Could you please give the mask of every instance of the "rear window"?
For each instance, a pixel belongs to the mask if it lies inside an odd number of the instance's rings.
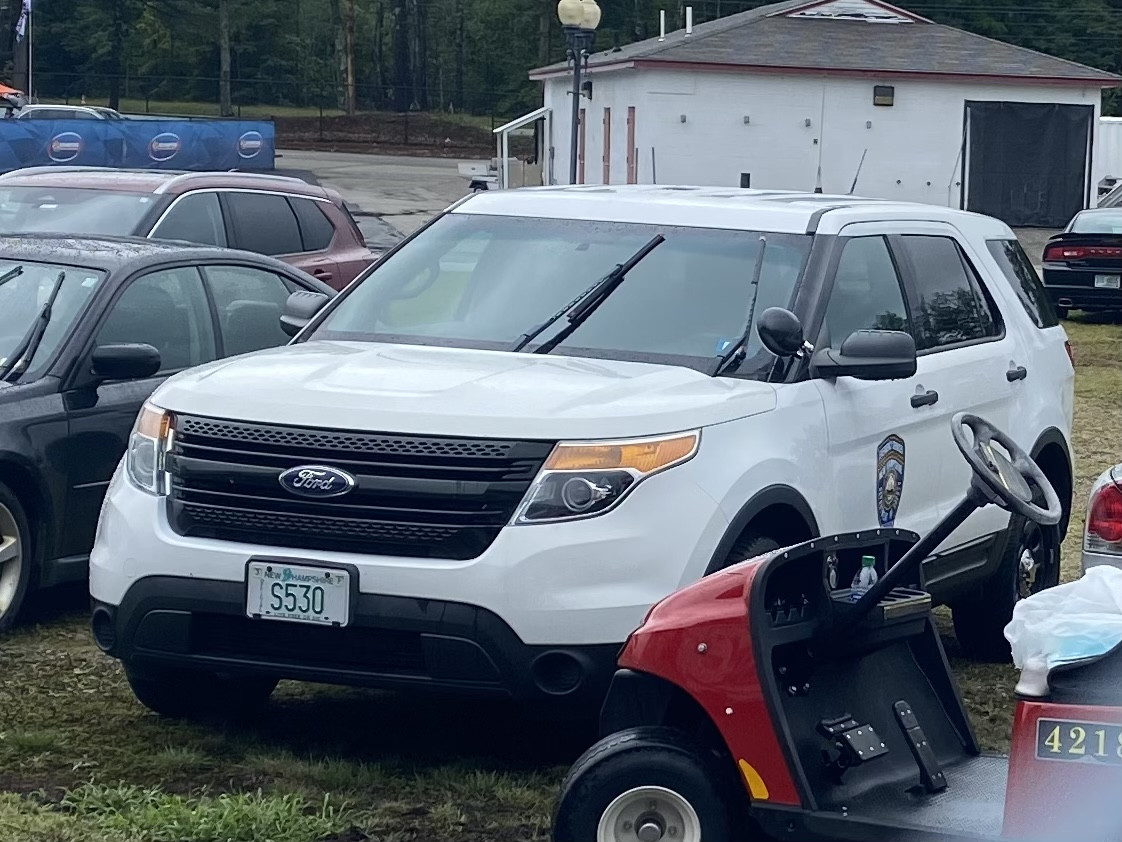
[[[1073,220],[1070,226],[1071,233],[1102,234],[1122,234],[1122,208],[1079,213]]]
[[[1044,328],[1058,326],[1059,322],[1035,268],[1017,239],[987,240],[989,250],[1004,274],[1009,281],[1024,309],[1037,327]]]

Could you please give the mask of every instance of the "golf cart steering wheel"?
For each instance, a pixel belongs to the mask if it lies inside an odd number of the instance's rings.
[[[956,444],[980,481],[1002,507],[1042,525],[1056,525],[1062,518],[1062,508],[1059,498],[1049,480],[1031,457],[1007,435],[982,418],[969,413],[961,412],[953,416],[952,432]],[[1044,494],[1045,506],[1034,503],[1033,485]],[[993,446],[994,441],[1007,451],[1012,460]],[[965,433],[966,428],[973,434],[973,442],[969,441]]]

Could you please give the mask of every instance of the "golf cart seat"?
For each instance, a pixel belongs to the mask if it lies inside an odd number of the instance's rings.
[[[1050,690],[1048,701],[1058,704],[1122,707],[1122,643],[1105,654],[1054,668],[1050,673],[1048,679]]]

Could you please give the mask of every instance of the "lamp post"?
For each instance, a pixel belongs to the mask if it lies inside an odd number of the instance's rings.
[[[570,172],[569,184],[577,184],[578,126],[580,114],[581,79],[582,68],[592,47],[595,30],[600,21],[602,11],[595,0],[558,0],[557,11],[567,43],[567,57],[573,64],[572,116],[571,127]]]

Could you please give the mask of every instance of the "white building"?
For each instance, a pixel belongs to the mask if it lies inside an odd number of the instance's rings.
[[[578,182],[688,184],[810,190],[935,203],[993,214],[1013,225],[1058,226],[1092,202],[1101,177],[1093,158],[1098,132],[1102,89],[1122,86],[1120,76],[941,25],[877,0],[787,0],[590,56],[578,127]],[[573,71],[559,64],[531,71],[531,79],[542,81],[550,128],[543,152],[554,184],[568,181]]]

